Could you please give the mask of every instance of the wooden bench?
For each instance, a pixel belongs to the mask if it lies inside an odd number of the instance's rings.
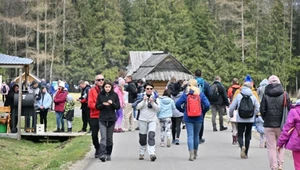
[[[6,118],[7,129],[7,133],[11,132],[10,131],[10,121],[11,119],[10,114],[11,110],[9,106],[0,106],[0,113],[8,113],[8,116]]]

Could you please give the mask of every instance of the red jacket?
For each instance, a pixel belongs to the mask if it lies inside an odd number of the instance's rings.
[[[64,90],[61,91],[60,89],[58,92],[57,90],[56,96],[55,94],[54,101],[55,105],[54,110],[57,112],[64,112],[64,109],[65,103],[67,99],[68,92]]]
[[[97,86],[94,87],[89,90],[88,99],[88,106],[90,109],[90,118],[96,118],[98,119],[100,114],[100,110],[97,110],[96,108],[96,104],[98,95],[100,92],[101,91],[99,87]]]

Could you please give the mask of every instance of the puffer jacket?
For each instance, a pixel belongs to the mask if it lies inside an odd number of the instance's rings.
[[[177,109],[175,108],[175,104],[173,100],[169,97],[165,96],[162,96],[162,97],[158,99],[158,101],[160,105],[160,110],[158,114],[158,117],[159,119],[168,118],[172,117],[173,113],[173,110]]]
[[[265,87],[265,93],[262,98],[260,110],[261,115],[264,120],[264,127],[273,128],[279,128],[281,125],[282,118],[283,116],[284,94],[286,94],[286,99],[288,110],[290,109],[290,98],[288,94],[289,93],[284,92],[284,90],[281,84],[270,84]]]
[[[137,104],[136,109],[139,110],[140,110],[139,121],[143,121],[148,122],[156,121],[157,119],[157,113],[159,112],[160,108],[159,104],[158,104],[155,102],[151,102],[152,108],[148,108],[148,100],[143,100]],[[154,91],[150,97],[155,99],[155,96]],[[146,93],[143,94],[146,95]]]

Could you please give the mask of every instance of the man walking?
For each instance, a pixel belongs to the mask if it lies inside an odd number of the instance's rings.
[[[90,110],[88,106],[88,94],[91,87],[89,85],[88,86],[84,80],[80,80],[79,83],[79,85],[81,89],[81,96],[78,100],[81,104],[82,116],[82,120],[83,124],[82,129],[78,132],[86,132],[87,130],[87,123],[88,125],[88,122],[91,129],[89,118],[90,120]],[[90,133],[90,130],[89,131]]]
[[[124,127],[124,131],[134,131],[134,123],[133,112],[132,103],[134,103],[137,96],[137,88],[135,84],[132,80],[132,76],[127,76],[125,80],[128,85],[125,90],[126,91],[128,92],[128,103],[125,109],[124,114],[125,120]]]
[[[100,111],[96,109],[96,105],[98,94],[101,92],[103,84],[104,84],[104,76],[100,74],[95,77],[95,86],[89,90],[88,99],[88,106],[90,110],[90,125],[92,133],[92,138],[93,144],[95,148],[95,152],[94,156],[95,158],[99,158],[100,153],[99,151],[100,147],[98,135],[99,131],[99,117]]]

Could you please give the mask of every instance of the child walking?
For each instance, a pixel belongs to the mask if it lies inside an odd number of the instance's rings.
[[[261,116],[259,112],[256,116],[255,123],[256,129],[257,131],[260,135],[260,143],[259,147],[261,148],[266,147],[264,136],[264,126],[263,128],[264,121]]]
[[[171,118],[173,114],[173,110],[176,110],[174,101],[170,98],[171,96],[171,91],[168,89],[166,89],[163,94],[163,95],[160,99],[159,104],[160,102],[160,110],[158,114],[158,116],[161,128],[161,142],[160,146],[163,147],[165,146],[165,138],[167,138],[167,147],[170,147],[171,145]]]
[[[74,107],[75,103],[72,96],[69,93],[67,96],[67,100],[65,104],[64,113],[64,114],[63,118],[67,120],[68,129],[67,132],[70,133],[72,132],[72,122],[74,118]]]

